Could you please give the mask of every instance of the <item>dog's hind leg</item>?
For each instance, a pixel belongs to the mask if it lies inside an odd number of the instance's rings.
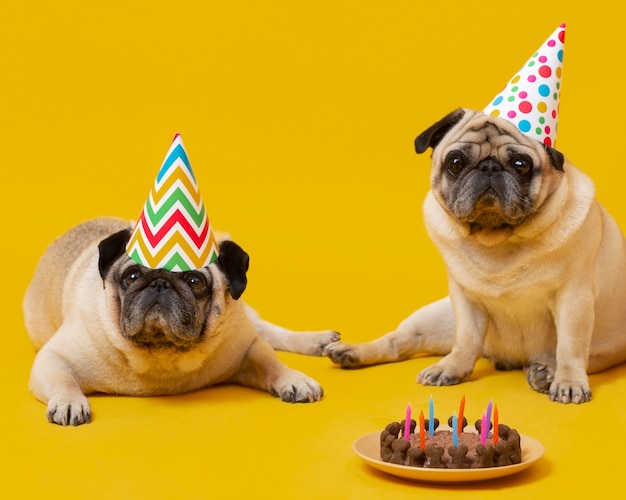
[[[444,355],[449,353],[454,345],[455,337],[455,321],[450,301],[448,297],[422,307],[400,323],[397,329],[370,342],[357,344],[338,342],[328,345],[324,352],[333,362],[343,367],[350,368],[406,360],[418,354]]]
[[[340,340],[340,334],[334,331],[329,330],[321,331],[294,331],[274,324],[262,319],[258,313],[247,304],[245,306],[246,314],[260,336],[276,350],[296,353],[314,356],[322,356],[326,346],[333,342]]]

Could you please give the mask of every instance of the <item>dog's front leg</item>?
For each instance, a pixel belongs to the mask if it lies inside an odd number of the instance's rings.
[[[47,405],[47,418],[52,423],[77,426],[91,421],[91,411],[89,403],[71,369],[64,359],[57,355],[47,344],[36,356],[31,372],[30,383],[30,388],[37,399]]]
[[[556,366],[554,377],[548,393],[551,400],[566,403],[582,403],[590,401],[592,396],[586,371],[595,318],[594,311],[594,298],[590,286],[581,286],[567,288],[558,298],[554,314],[557,333]]]
[[[263,339],[257,337],[252,343],[247,352],[237,373],[229,381],[246,386],[264,390],[269,392],[283,401],[295,403],[305,403],[319,401],[323,395],[323,390],[319,383],[301,372],[291,369],[279,360],[273,348]]]
[[[476,362],[481,356],[483,352],[483,344],[488,324],[488,317],[486,311],[473,302],[454,281],[450,279],[450,296],[456,320],[456,337],[451,352],[437,363],[421,371],[418,376],[418,382],[424,385],[453,385],[460,382],[472,373]]]

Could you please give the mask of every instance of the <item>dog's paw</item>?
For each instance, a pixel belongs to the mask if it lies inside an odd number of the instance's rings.
[[[319,383],[309,377],[298,371],[290,369],[287,373],[276,381],[270,389],[271,393],[285,402],[298,403],[307,403],[316,402],[322,399],[323,395],[323,389]]]
[[[307,332],[299,333],[297,338],[300,339],[301,345],[301,353],[313,356],[324,356],[326,348],[331,344],[339,341],[341,337],[339,333],[334,331],[321,331],[319,332]]]
[[[562,380],[558,379],[555,379],[550,386],[548,393],[550,400],[555,402],[580,404],[581,403],[589,402],[592,397],[592,393],[587,382]]]
[[[534,390],[541,393],[548,394],[552,383],[554,380],[554,368],[544,363],[532,363],[527,367],[526,375],[529,386]]]
[[[461,382],[463,377],[454,372],[451,372],[436,364],[421,371],[418,375],[417,379],[418,383],[428,386],[442,386],[455,385]]]
[[[54,396],[49,400],[47,410],[47,418],[49,422],[65,426],[69,425],[76,426],[91,422],[91,411],[89,403],[87,399],[84,395],[80,394],[71,398],[65,398],[58,396]]]
[[[334,342],[326,346],[323,351],[323,355],[328,357],[332,362],[344,368],[353,368],[362,366],[354,345],[341,342]]]
[[[536,362],[528,366],[526,376],[530,387],[535,390],[541,393],[548,394],[551,401],[566,403],[573,403],[578,404],[587,402],[591,400],[592,394],[588,382],[587,374],[583,373],[578,375],[572,374],[569,375],[557,374],[555,366],[549,363]]]

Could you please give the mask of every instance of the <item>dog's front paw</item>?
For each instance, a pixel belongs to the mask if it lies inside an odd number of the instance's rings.
[[[363,366],[356,351],[356,347],[352,344],[340,342],[335,342],[328,345],[324,348],[323,355],[328,357],[332,362],[344,368],[353,368]]]
[[[302,373],[295,370],[288,370],[290,371],[277,380],[270,389],[271,393],[285,402],[298,403],[309,403],[319,401],[323,396],[323,389],[319,383]]]
[[[461,378],[455,374],[447,372],[436,364],[423,370],[418,374],[417,380],[421,385],[438,386],[457,385],[461,380]]]
[[[47,418],[49,422],[65,426],[70,425],[76,426],[91,422],[91,411],[89,403],[87,399],[84,395],[80,394],[72,398],[65,398],[61,396],[54,396],[49,400],[47,410]]]
[[[421,385],[440,386],[456,385],[471,375],[474,367],[475,359],[463,353],[455,352],[454,350],[437,363],[423,370],[418,375],[417,380]]]
[[[588,384],[587,380],[583,381],[567,380],[556,378],[550,386],[548,393],[550,400],[563,403],[573,403],[578,404],[588,402],[592,399],[592,393]]]

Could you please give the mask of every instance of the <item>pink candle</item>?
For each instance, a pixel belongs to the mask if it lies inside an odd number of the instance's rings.
[[[425,443],[425,436],[424,421],[424,417],[423,410],[420,410],[419,422],[420,428],[420,446],[423,450],[424,449],[426,448]]]
[[[486,419],[486,415],[484,412],[481,419],[480,444],[485,445],[488,432],[488,424]]]
[[[487,409],[486,414],[486,436],[488,436],[491,422],[492,406],[492,401],[490,398]]]
[[[460,408],[458,418],[458,430],[459,434],[462,432],[463,428],[464,411],[465,405],[465,395],[463,395],[460,404]]]
[[[410,432],[411,412],[411,407],[409,402],[406,411],[405,423],[404,428],[404,440],[408,441],[409,439]]]

